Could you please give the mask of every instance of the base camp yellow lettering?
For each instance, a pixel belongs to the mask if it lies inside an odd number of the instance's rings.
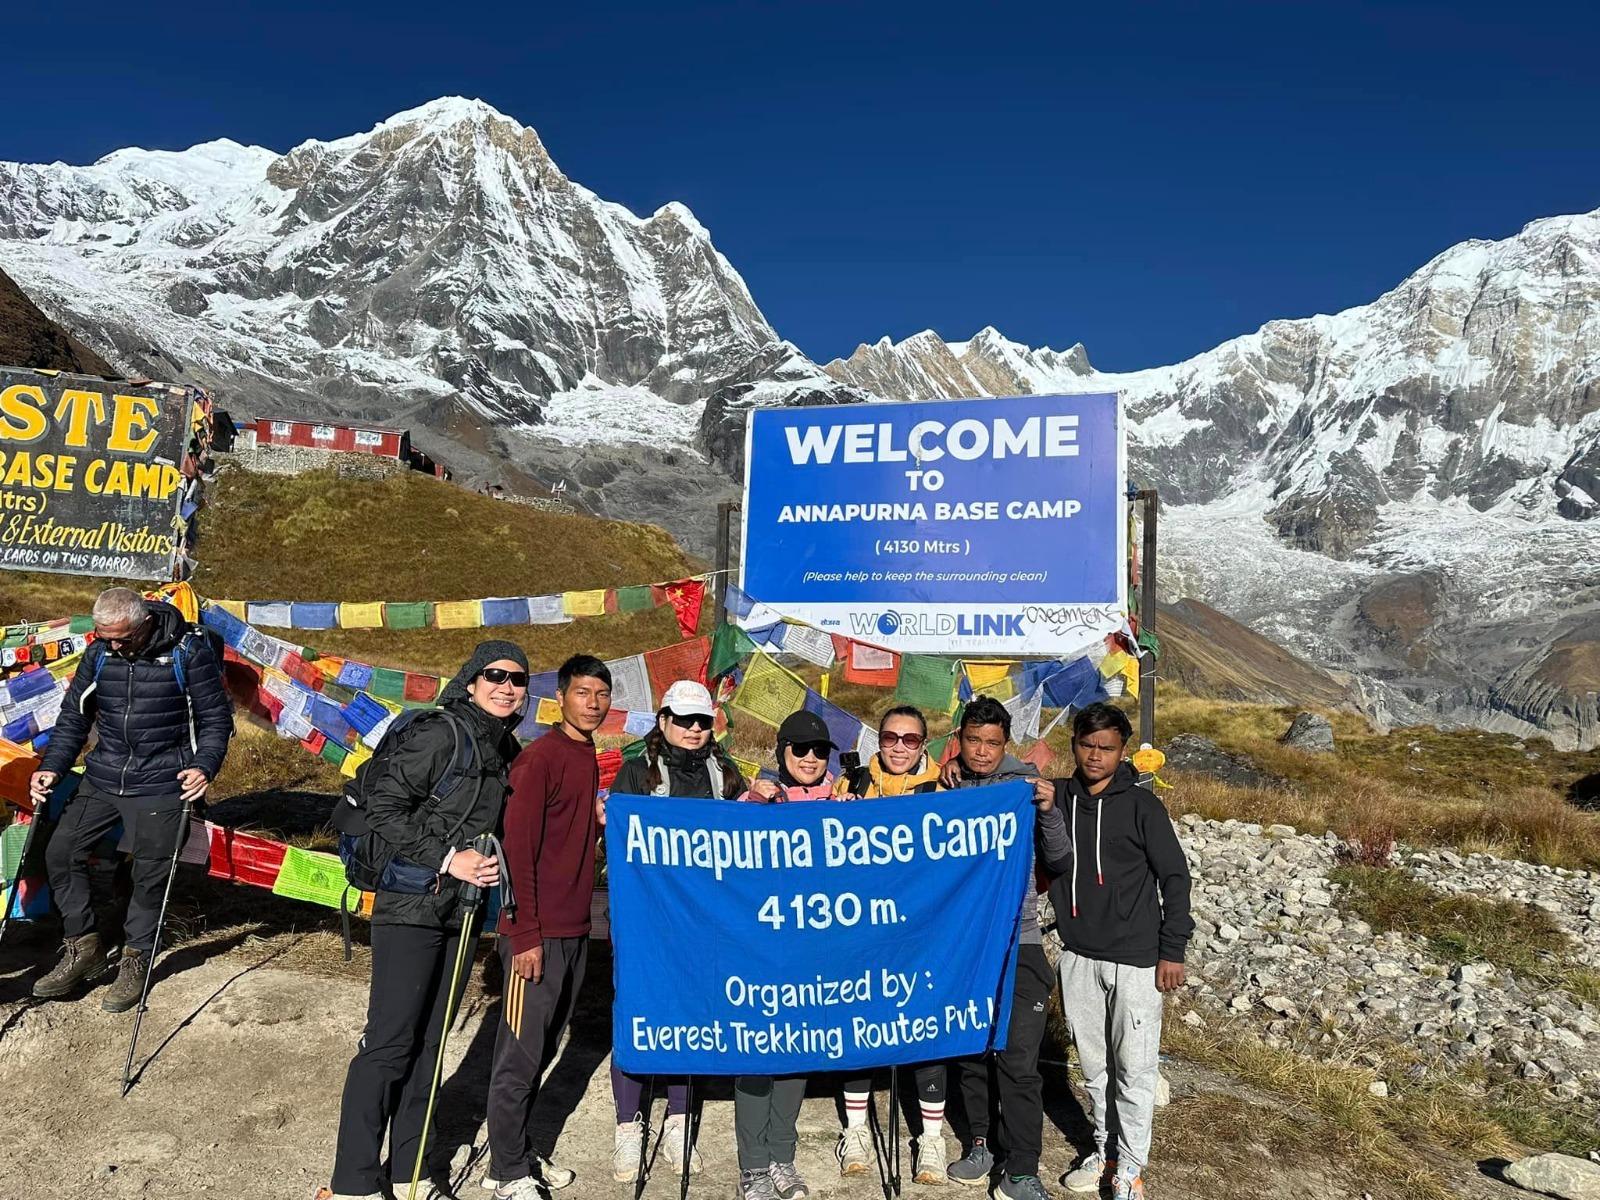
[[[90,462],[84,473],[84,487],[91,494],[135,496],[141,498],[164,499],[173,494],[179,483],[180,473],[169,464],[147,464],[113,460],[95,459]]]
[[[8,456],[0,451],[0,486],[70,491],[73,485],[77,464],[76,456],[49,453],[33,454],[27,451],[19,451]]]

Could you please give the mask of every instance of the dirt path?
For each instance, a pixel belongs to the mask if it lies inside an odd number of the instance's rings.
[[[332,975],[284,968],[298,956],[295,939],[198,941],[163,957],[141,1038],[142,1073],[128,1098],[118,1096],[132,1015],[105,1015],[93,993],[81,1002],[36,1005],[24,998],[43,940],[33,931],[9,935],[0,963],[0,1082],[12,1120],[12,1135],[0,1143],[0,1196],[47,1200],[213,1197],[305,1200],[327,1179],[343,1074],[365,1016],[365,973],[361,960]],[[1365,1188],[1309,1138],[1297,1138],[1269,1099],[1179,1064],[1168,1064],[1174,1099],[1158,1118],[1157,1154],[1149,1176],[1152,1194],[1184,1200],[1233,1196],[1361,1197]],[[613,1124],[608,1075],[609,959],[597,953],[580,1017],[546,1083],[537,1125],[543,1146],[580,1175],[571,1197],[632,1195],[608,1176]],[[449,1193],[478,1200],[483,1148],[483,1096],[498,1000],[480,968],[452,1050],[440,1106],[441,1156],[453,1160]],[[831,1158],[838,1120],[830,1081],[817,1081],[802,1113],[799,1164],[818,1196],[867,1200],[884,1194],[875,1178],[841,1181]],[[729,1197],[735,1172],[730,1094],[725,1081],[708,1081],[700,1144],[708,1166],[690,1195]],[[1061,1067],[1048,1067],[1045,1179],[1052,1183],[1073,1159],[1068,1139],[1087,1132]],[[1485,1198],[1518,1194],[1459,1164],[1459,1194]],[[906,1155],[906,1195],[969,1195],[964,1189],[913,1187]],[[645,1191],[659,1200],[677,1195],[677,1180],[662,1174]]]

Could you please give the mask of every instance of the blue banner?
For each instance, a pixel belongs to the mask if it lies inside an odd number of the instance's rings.
[[[762,409],[752,411],[747,427],[742,589],[779,613],[834,632],[902,652],[1067,655],[1122,627],[1126,609],[1125,447],[1117,394],[1085,394],[997,399]]]
[[[793,1074],[905,1064],[976,1055],[1005,1044],[1020,906],[1032,886],[1034,812],[1031,783],[1012,783],[901,798],[780,804],[613,795],[608,799],[605,843],[615,963],[614,1060],[620,1068],[636,1074]]]

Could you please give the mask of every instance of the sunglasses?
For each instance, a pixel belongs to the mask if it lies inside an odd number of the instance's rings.
[[[483,669],[480,673],[480,677],[491,684],[509,683],[516,688],[526,688],[529,680],[529,673],[524,671],[491,667]]]
[[[880,732],[879,737],[880,746],[891,747],[902,743],[908,750],[918,750],[926,741],[925,735],[918,733],[906,733]]]
[[[668,716],[672,724],[682,729],[696,729],[704,731],[712,730],[714,723],[713,717],[703,714],[678,715],[669,711]]]
[[[828,742],[808,742],[791,744],[790,748],[795,757],[799,759],[810,757],[820,760],[825,760],[829,758],[833,746]]]

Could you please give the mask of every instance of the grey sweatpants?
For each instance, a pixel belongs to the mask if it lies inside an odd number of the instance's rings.
[[[807,1077],[737,1076],[734,1083],[734,1116],[740,1171],[764,1170],[772,1163],[794,1163],[798,1138],[797,1123],[807,1084]]]
[[[1120,1166],[1144,1167],[1148,1159],[1159,1070],[1159,1054],[1163,999],[1155,984],[1155,968],[1127,966],[1063,951],[1059,963],[1064,1015],[1077,1048],[1087,1093],[1091,1102],[1097,1148],[1118,1160]],[[1108,1140],[1115,1148],[1108,1152]]]

